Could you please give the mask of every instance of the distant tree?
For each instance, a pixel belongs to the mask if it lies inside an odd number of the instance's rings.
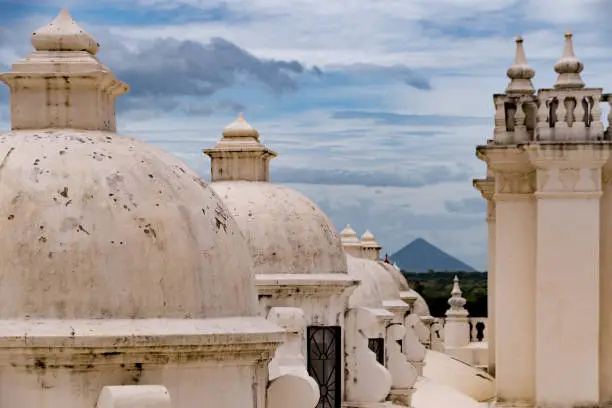
[[[453,283],[453,279],[456,274],[459,278],[463,296],[467,301],[466,308],[472,317],[487,317],[487,272],[468,272],[460,271],[450,272],[446,271],[442,272],[413,273],[402,271],[409,283],[412,289],[420,293],[427,302],[433,317],[444,317],[446,311],[449,307],[448,302]]]

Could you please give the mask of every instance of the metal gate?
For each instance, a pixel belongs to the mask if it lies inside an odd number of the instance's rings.
[[[341,391],[341,376],[342,372],[341,359],[341,326],[309,326],[307,329],[307,345],[308,369],[309,375],[313,377],[319,386],[320,394],[320,399],[315,408],[340,408],[342,396]]]

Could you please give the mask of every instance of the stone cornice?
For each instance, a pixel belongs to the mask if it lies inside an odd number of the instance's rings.
[[[346,274],[339,273],[335,274],[260,274],[256,275],[256,284],[259,296],[272,296],[276,297],[303,296],[319,297],[342,296],[349,296],[356,287],[360,284],[360,280],[354,278]]]
[[[612,144],[606,142],[602,143],[586,143],[574,142],[556,143],[553,142],[549,143],[534,143],[524,146],[523,149],[528,153],[530,161],[538,168],[598,168],[604,166],[610,158],[610,152],[612,149]]]
[[[500,171],[509,172],[528,172],[532,167],[528,157],[522,145],[500,145],[492,144],[478,146],[476,151],[477,157],[486,162],[488,166],[488,170],[490,170],[495,174]]]
[[[487,178],[488,179],[473,179],[473,186],[481,193],[482,197],[488,201],[492,201],[494,196],[495,188],[495,180]]]
[[[0,320],[0,365],[29,368],[92,368],[98,366],[128,364],[165,364],[173,362],[234,361],[239,360],[260,361],[270,359],[278,346],[284,339],[285,333],[280,327],[260,317],[209,319],[177,319],[61,320]]]
[[[535,171],[531,170],[524,172],[496,172],[495,190],[495,194],[494,196],[496,201],[503,199],[501,196],[506,195],[512,196],[521,195],[531,195],[535,190]]]

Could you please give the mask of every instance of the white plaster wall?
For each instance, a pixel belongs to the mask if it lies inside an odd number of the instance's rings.
[[[336,295],[329,297],[318,297],[294,295],[294,296],[273,297],[260,296],[260,305],[263,316],[267,316],[271,307],[297,307],[302,309],[308,326],[340,326],[342,336],[340,349],[341,353],[341,363],[344,368],[345,361],[344,342],[345,330],[345,312],[347,305],[347,299],[343,296]],[[305,366],[307,366],[307,330],[305,330],[303,336],[303,353]],[[342,395],[344,395],[344,384],[345,370],[341,370],[341,379]]]
[[[497,366],[496,371],[497,398],[502,401],[532,401],[535,396],[535,227],[535,201],[526,195],[519,197],[513,197],[512,201],[506,199],[496,202],[496,281],[495,290],[496,321],[495,332]]]
[[[547,405],[569,406],[567,402],[596,403],[599,398],[599,371],[598,367],[599,351],[599,198],[538,198],[537,262],[536,331],[536,392],[538,404]]]
[[[496,369],[496,360],[495,345],[496,341],[495,324],[495,295],[496,291],[495,287],[496,283],[495,262],[496,232],[495,203],[491,201],[487,202],[489,216],[487,221],[488,227],[488,264],[487,287],[487,309],[488,319],[487,325],[488,347],[488,373],[495,377]]]
[[[104,386],[115,385],[162,385],[166,386],[172,398],[173,408],[199,408],[203,406],[220,407],[250,407],[265,408],[265,389],[267,385],[267,371],[266,364],[240,366],[217,363],[199,364],[181,362],[180,367],[177,363],[163,366],[150,366],[145,364],[139,368],[133,365],[122,367],[116,365],[78,370],[67,368],[48,368],[38,367],[30,369],[6,368],[0,371],[0,407],[5,408],[35,407],[40,408],[69,408],[94,407],[99,394]]]
[[[612,401],[612,312],[612,295],[612,256],[612,224],[612,184],[608,183],[603,186],[603,195],[601,199],[601,206],[600,210],[601,218],[601,231],[600,242],[601,246],[600,261],[600,331],[599,335],[600,365],[600,395],[602,401]],[[577,329],[581,331],[581,322],[577,324]]]

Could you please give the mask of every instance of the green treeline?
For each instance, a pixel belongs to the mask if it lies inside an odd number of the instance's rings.
[[[468,310],[470,317],[487,317],[487,272],[438,272],[430,271],[426,273],[415,273],[403,271],[402,272],[413,289],[422,295],[427,302],[432,316],[437,317],[445,317],[445,312],[449,309],[448,301],[452,289],[454,276],[458,275],[462,295],[467,301],[465,308]]]

